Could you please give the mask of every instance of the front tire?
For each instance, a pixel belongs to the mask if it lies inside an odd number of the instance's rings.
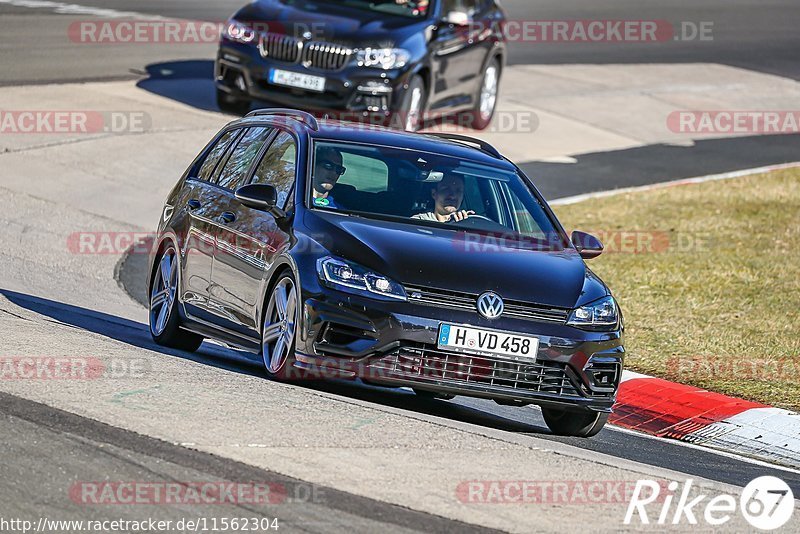
[[[476,103],[475,107],[471,110],[464,113],[462,123],[476,130],[483,130],[489,127],[493,119],[495,112],[498,98],[500,78],[500,62],[495,58],[489,64],[486,69]]]
[[[262,354],[265,370],[269,377],[281,381],[289,381],[293,379],[292,374],[296,371],[294,367],[295,359],[294,355],[296,331],[298,326],[299,310],[297,288],[294,277],[291,272],[287,271],[280,276],[272,288],[262,324]]]
[[[455,399],[456,395],[444,393],[439,393],[420,389],[416,388],[412,388],[414,392],[418,397],[431,400],[435,399],[442,400],[450,400]]]
[[[542,407],[542,414],[547,425],[554,434],[562,436],[584,437],[587,438],[596,435],[604,426],[608,420],[609,414],[600,412],[582,412],[570,411],[559,409]]]
[[[149,293],[150,297],[149,326],[152,338],[159,345],[191,352],[196,351],[202,343],[204,337],[181,329],[178,309],[178,293],[179,267],[176,250],[173,246],[168,246],[156,260]]]
[[[415,132],[421,129],[423,125],[427,99],[424,80],[419,76],[415,74],[410,80],[401,105],[393,120],[393,126],[406,131]]]

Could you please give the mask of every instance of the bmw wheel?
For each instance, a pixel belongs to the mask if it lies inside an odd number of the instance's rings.
[[[493,59],[486,69],[476,103],[475,108],[467,112],[465,123],[470,127],[477,130],[484,130],[490,125],[494,116],[498,99],[500,78],[500,65],[497,59]]]
[[[175,247],[169,246],[163,252],[156,261],[150,289],[149,323],[151,335],[154,341],[160,345],[192,352],[196,351],[203,341],[203,337],[181,329],[179,314],[177,310],[178,300],[179,267]]]
[[[296,285],[293,276],[288,272],[280,277],[272,289],[264,316],[262,328],[262,356],[266,372],[272,378],[280,380],[289,380],[294,369],[294,361],[295,338],[298,322],[298,299]]]
[[[395,118],[395,124],[401,129],[411,132],[415,132],[423,127],[424,115],[426,108],[426,104],[425,85],[423,79],[419,76],[413,76],[409,82],[408,87],[403,97],[403,101],[400,107],[398,115]]]

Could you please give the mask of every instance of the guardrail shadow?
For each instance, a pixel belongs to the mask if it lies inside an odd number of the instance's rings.
[[[156,344],[151,338],[148,325],[102,312],[0,288],[0,294],[15,305],[63,324],[98,334],[132,346],[245,375],[266,377],[259,356],[234,350],[205,341],[198,353],[191,353],[170,349]],[[364,384],[360,381],[333,380],[329,381],[301,381],[295,386],[409,411],[431,415],[510,432],[544,434],[550,433],[543,425],[539,426],[525,421],[507,418],[490,412],[448,401],[433,400],[420,397],[405,389],[387,388]]]

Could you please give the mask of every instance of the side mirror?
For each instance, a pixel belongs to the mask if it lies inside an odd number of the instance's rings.
[[[584,232],[578,231],[574,231],[571,236],[572,242],[581,257],[585,259],[591,259],[600,255],[604,249],[603,245],[598,238]]]
[[[282,214],[275,213],[282,211],[277,208],[278,193],[274,186],[266,184],[250,184],[238,188],[235,192],[235,197],[244,205],[251,208],[263,211],[272,212],[282,217]]]
[[[470,24],[470,19],[469,15],[465,12],[461,11],[449,11],[444,18],[444,22],[456,26],[466,26]]]

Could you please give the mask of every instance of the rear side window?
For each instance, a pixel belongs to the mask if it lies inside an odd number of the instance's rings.
[[[217,180],[217,184],[222,187],[229,189],[234,189],[243,183],[249,170],[263,147],[263,145],[273,129],[264,127],[247,129],[241,139],[234,149],[221,171]]]
[[[385,162],[377,159],[344,152],[342,154],[342,162],[346,170],[339,180],[338,184],[354,186],[359,191],[376,193],[388,190],[389,174],[389,169]]]
[[[280,132],[264,155],[255,172],[252,183],[273,185],[278,193],[278,207],[283,206],[286,199],[294,183],[296,174],[296,147],[293,137],[285,132]]]
[[[215,168],[225,152],[232,142],[240,130],[230,130],[222,135],[208,153],[200,166],[196,176],[199,180],[209,181]]]

